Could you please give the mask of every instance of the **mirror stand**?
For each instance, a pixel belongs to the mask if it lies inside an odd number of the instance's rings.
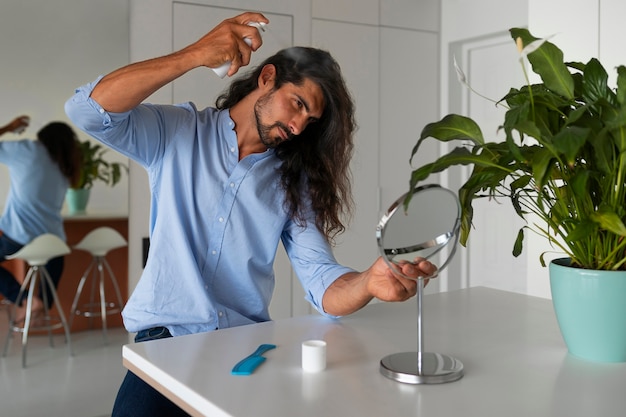
[[[393,271],[406,278],[415,279],[404,275],[398,265],[402,262],[413,262],[418,258],[428,259],[436,255],[444,255],[441,251],[445,246],[449,251],[440,260],[438,272],[442,271],[453,257],[458,239],[461,217],[461,209],[458,199],[454,193],[436,184],[419,186],[396,200],[382,218],[377,228],[377,240],[381,255]],[[393,354],[385,357],[380,362],[380,371],[384,376],[400,382],[414,384],[435,384],[455,381],[463,377],[463,364],[455,358],[437,353],[424,352],[422,305],[423,307],[424,279],[417,278],[417,333],[418,351]],[[404,201],[412,201],[409,207],[404,206]]]
[[[424,280],[418,280],[417,296],[417,332],[418,352],[407,352],[392,354],[385,357],[380,361],[380,371],[384,376],[402,383],[419,384],[434,384],[452,382],[460,379],[463,375],[463,364],[457,359],[440,353],[424,352],[423,328],[422,323],[422,312],[424,285]]]

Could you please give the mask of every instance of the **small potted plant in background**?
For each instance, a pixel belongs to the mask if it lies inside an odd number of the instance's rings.
[[[443,142],[463,140],[462,144],[437,159],[414,170],[410,180],[411,189],[431,174],[459,165],[471,165],[471,173],[459,191],[462,213],[461,244],[466,245],[471,231],[473,214],[472,201],[477,198],[510,199],[512,209],[526,221],[513,245],[513,255],[518,256],[522,251],[524,232],[530,230],[544,237],[555,250],[565,256],[550,263],[550,278],[553,303],[563,337],[570,352],[586,359],[610,362],[626,362],[626,66],[617,67],[617,88],[609,88],[607,72],[595,57],[586,63],[565,63],[561,49],[546,40],[534,37],[528,30],[514,28],[510,32],[518,47],[527,84],[510,90],[498,103],[507,107],[501,128],[505,135],[504,141],[486,142],[478,125],[470,118],[453,114],[425,126],[411,156],[417,153],[423,141],[433,139]],[[530,85],[523,60],[528,60],[543,82]],[[463,73],[457,68],[461,82],[466,82]],[[539,261],[545,266],[544,252]]]
[[[104,159],[104,154],[109,150],[97,143],[88,140],[84,141],[79,141],[79,145],[82,163],[80,177],[76,186],[69,188],[66,196],[66,200],[70,214],[75,214],[84,213],[89,197],[91,189],[96,181],[100,181],[109,186],[114,186],[120,181],[122,174],[122,169],[127,171],[127,167],[121,163],[113,162],[109,162]]]

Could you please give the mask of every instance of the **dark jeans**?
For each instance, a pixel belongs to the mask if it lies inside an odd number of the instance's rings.
[[[112,413],[112,417],[164,417],[189,416],[188,414],[133,373],[128,371],[119,389],[114,405]],[[166,327],[157,327],[141,331],[135,336],[135,342],[140,342],[164,338],[173,337]]]
[[[20,285],[11,272],[0,265],[0,292],[6,299],[21,306],[22,300],[17,300],[19,293]],[[57,288],[64,268],[64,257],[61,256],[50,260],[45,267],[49,274],[53,282],[55,288]],[[6,256],[11,255],[24,247],[4,234],[0,236],[0,262],[6,260]],[[49,287],[45,285],[45,297],[41,286],[39,290],[39,295],[41,299],[46,301],[49,308],[53,302],[52,294]]]

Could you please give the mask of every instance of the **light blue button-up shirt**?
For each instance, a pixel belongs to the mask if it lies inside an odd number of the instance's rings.
[[[307,227],[300,227],[289,218],[284,207],[285,197],[278,170],[281,162],[272,150],[247,156],[240,161],[234,124],[227,110],[219,111],[213,108],[197,110],[192,102],[173,106],[143,104],[126,113],[108,113],[89,96],[97,81],[78,89],[66,104],[66,113],[76,125],[94,137],[144,166],[148,173],[151,192],[150,232],[151,242],[148,261],[138,284],[123,311],[124,322],[128,331],[135,332],[156,326],[166,326],[174,336],[270,320],[268,307],[274,287],[273,261],[281,238],[294,269],[304,288],[307,300],[321,313],[323,293],[336,278],[352,270],[337,263],[326,240],[315,226],[313,213],[309,213]]]
[[[51,159],[43,143],[35,140],[24,139],[15,141],[0,141],[0,163],[7,165],[9,169],[10,179],[10,189],[6,199],[4,211],[0,220],[0,229],[11,239],[21,244],[25,245],[41,234],[48,233],[54,234],[65,240],[65,233],[61,211],[68,186],[68,181],[61,172],[58,164]]]

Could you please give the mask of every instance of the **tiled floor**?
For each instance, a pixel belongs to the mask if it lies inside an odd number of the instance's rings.
[[[116,393],[125,373],[122,363],[121,346],[129,341],[128,335],[123,328],[109,329],[109,342],[106,346],[103,341],[101,329],[79,332],[71,334],[74,355],[70,357],[63,335],[54,336],[54,348],[49,347],[47,335],[30,336],[27,349],[27,367],[23,370],[21,356],[21,334],[14,334],[7,356],[0,359],[0,417],[94,417],[109,416]],[[8,319],[4,311],[0,311],[0,354],[4,345],[8,324]]]

